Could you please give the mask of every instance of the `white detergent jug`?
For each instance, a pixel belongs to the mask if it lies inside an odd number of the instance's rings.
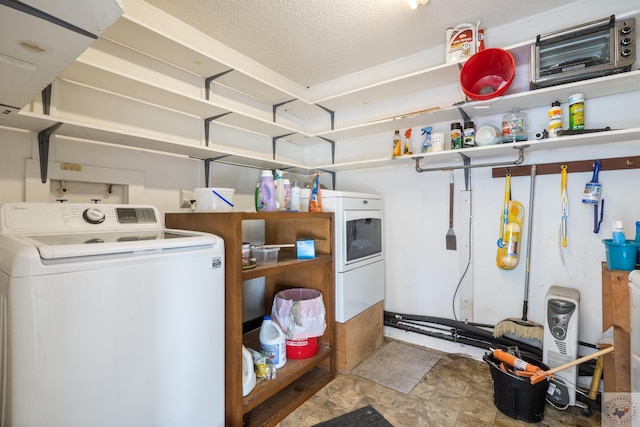
[[[263,321],[260,331],[259,337],[261,349],[262,352],[271,359],[276,369],[278,369],[285,365],[286,361],[286,336],[280,327],[272,320],[270,315],[265,315]]]
[[[251,353],[250,353],[243,344],[242,349],[242,397],[246,396],[252,391],[256,384],[256,374],[254,370],[253,358]]]

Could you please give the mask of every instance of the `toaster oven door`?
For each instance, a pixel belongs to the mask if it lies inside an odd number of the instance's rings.
[[[615,52],[614,40],[612,40],[611,21],[606,20],[586,25],[579,29],[568,30],[539,38],[532,48],[532,84],[536,87],[549,86],[574,81],[606,74],[613,68],[612,59],[612,51]]]

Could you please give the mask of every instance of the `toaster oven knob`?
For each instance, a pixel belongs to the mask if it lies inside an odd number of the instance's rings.
[[[632,30],[630,26],[623,26],[620,31],[621,35],[626,35],[630,34]]]
[[[625,49],[621,52],[621,56],[625,58],[631,56],[632,52],[632,50],[628,48],[626,49]]]
[[[620,43],[621,43],[622,46],[627,46],[631,45],[632,41],[631,38],[627,38],[629,37],[622,39]]]

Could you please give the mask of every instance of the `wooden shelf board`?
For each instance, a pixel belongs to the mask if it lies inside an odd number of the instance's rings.
[[[335,374],[321,368],[315,367],[308,371],[306,374],[284,388],[276,395],[266,400],[250,412],[246,414],[243,421],[245,427],[260,426],[274,426],[321,389],[335,378]]]
[[[242,273],[242,280],[249,280],[254,278],[277,274],[298,269],[310,268],[319,264],[327,264],[332,262],[332,255],[316,255],[316,258],[312,259],[299,259],[295,258],[295,251],[292,255],[289,251],[280,250],[278,254],[278,262],[270,265],[259,265],[250,270],[244,270]]]

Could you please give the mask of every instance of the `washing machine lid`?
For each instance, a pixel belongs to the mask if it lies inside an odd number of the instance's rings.
[[[147,231],[65,234],[51,234],[27,236],[14,236],[14,238],[22,240],[35,246],[42,259],[65,259],[113,254],[131,253],[133,255],[148,254],[154,251],[163,251],[196,247],[217,245],[216,237],[205,233],[201,233],[172,230],[151,230]]]

